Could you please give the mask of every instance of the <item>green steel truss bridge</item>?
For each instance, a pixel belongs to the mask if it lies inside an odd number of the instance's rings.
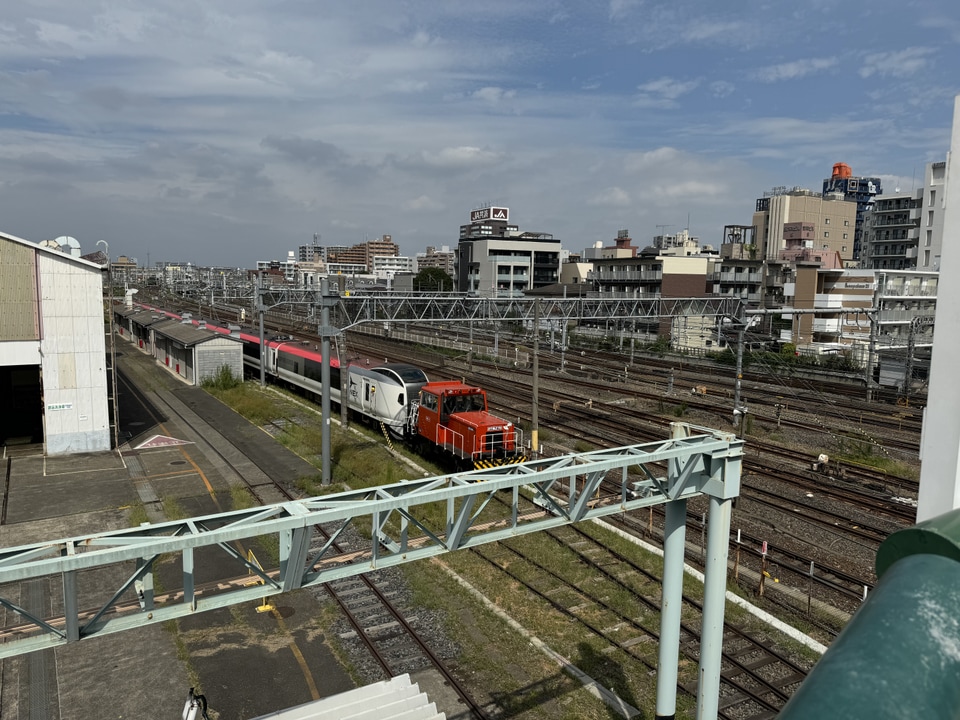
[[[729,434],[706,430],[688,437],[527,462],[522,464],[400,482],[385,486],[219,514],[9,548],[0,550],[0,604],[16,612],[19,624],[2,628],[1,658],[236,604],[453,551],[566,524],[703,494],[727,498],[738,493],[742,443]],[[64,602],[54,618],[33,616],[15,602],[18,581],[60,576]],[[236,563],[237,577],[254,574],[264,584],[250,587],[230,582],[210,583],[196,573],[195,555],[207,552],[219,552]],[[235,546],[267,534],[279,538],[280,564],[277,570],[263,571]],[[84,572],[121,565],[125,579],[91,611],[91,588],[83,586]],[[154,597],[152,578],[159,557],[173,558],[182,575],[182,588]],[[351,524],[371,540],[368,548],[347,565],[333,548],[335,539]],[[598,488],[602,480],[617,483],[619,493],[604,492],[605,500],[596,502]],[[532,499],[540,509],[534,513],[520,511],[520,495]],[[656,475],[653,463],[669,463],[666,477]],[[322,523],[330,536],[325,539],[314,529]],[[496,495],[506,503],[492,503]]]
[[[90,535],[0,549],[0,604],[16,622],[0,628],[0,659],[246,602],[262,603],[266,597],[540,530],[663,504],[665,509],[663,585],[657,687],[657,716],[675,715],[683,585],[684,537],[688,498],[704,495],[709,503],[697,710],[697,718],[716,718],[719,700],[729,530],[732,501],[739,493],[743,446],[734,435],[674,422],[672,439],[527,462],[521,464],[407,481],[374,488]],[[51,616],[40,617],[17,604],[25,581],[49,582],[54,603]],[[280,567],[265,571],[243,548],[262,536],[276,536]],[[370,540],[366,549],[345,554],[335,543],[350,525]],[[165,585],[179,573],[182,580],[178,589],[154,592],[154,575],[163,563]],[[234,565],[237,574],[223,580],[224,557]],[[204,578],[200,568],[217,568],[219,578]],[[117,578],[112,593],[109,578]]]

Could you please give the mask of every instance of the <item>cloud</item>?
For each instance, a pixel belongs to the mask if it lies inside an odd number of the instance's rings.
[[[724,98],[729,96],[736,91],[735,85],[727,81],[720,80],[712,82],[709,86],[709,88],[715,98]]]
[[[644,173],[656,168],[675,165],[682,158],[682,153],[673,147],[661,147],[651,151],[631,153],[625,157],[623,165],[626,172],[631,174]]]
[[[483,3],[371,0],[362,4],[209,0],[188,5],[174,0],[127,0],[88,7],[73,0],[16,0],[0,22],[0,160],[6,169],[0,201],[3,229],[31,239],[64,234],[110,241],[112,250],[136,256],[151,242],[154,258],[244,265],[265,257],[282,256],[320,231],[329,244],[347,244],[389,232],[409,255],[427,245],[455,244],[459,227],[478,202],[496,199],[522,228],[555,233],[571,249],[629,226],[640,239],[656,234],[651,222],[684,226],[689,211],[703,236],[727,222],[749,222],[757,192],[776,184],[817,187],[835,161],[848,161],[858,173],[910,176],[913,165],[944,154],[949,142],[960,29],[944,9],[905,15],[888,2],[863,7],[820,0],[784,9],[775,2],[709,7],[700,0],[610,0],[601,4],[494,0]],[[816,79],[818,102],[800,103],[790,79]],[[920,26],[924,43],[911,40]]]
[[[423,210],[435,212],[440,211],[445,209],[445,205],[439,201],[426,195],[421,195],[418,197],[408,201],[404,204],[405,209],[412,211],[419,211]]]
[[[472,93],[472,97],[483,101],[493,105],[499,104],[501,101],[514,98],[517,93],[513,90],[504,90],[503,88],[489,86],[480,89]]]
[[[761,68],[754,73],[753,77],[759,81],[769,83],[797,79],[835,67],[839,61],[835,56],[827,58],[816,58],[804,59]]]
[[[866,78],[876,75],[883,77],[890,77],[903,78],[912,76],[929,65],[929,57],[935,52],[932,48],[911,47],[900,51],[868,54],[864,58],[864,62],[859,71],[860,76]]]
[[[627,16],[633,8],[641,5],[643,0],[610,0],[608,12],[608,16],[611,21],[616,21],[621,20]]]
[[[342,167],[348,163],[348,157],[347,153],[335,145],[323,141],[289,136],[287,137],[267,136],[261,142],[262,147],[276,151],[290,160],[322,169]]]
[[[503,158],[502,153],[471,146],[446,147],[436,152],[425,151],[395,160],[396,165],[407,169],[462,170],[472,170],[494,166]]]
[[[394,81],[387,86],[387,89],[402,94],[419,93],[424,91],[429,87],[429,83],[424,80],[415,80],[411,78],[402,78]]]
[[[712,198],[725,197],[727,190],[722,183],[706,179],[686,179],[682,180],[657,183],[651,190],[654,199],[660,202],[674,202],[696,197],[702,203]]]
[[[609,187],[598,192],[588,199],[588,204],[593,206],[604,207],[627,207],[633,203],[628,193],[620,187]]]
[[[715,21],[707,19],[701,20],[697,19],[690,22],[682,29],[681,36],[684,41],[693,42],[699,42],[707,40],[720,42],[724,44],[734,44],[741,43],[746,35],[746,27],[743,22],[735,21]]]
[[[694,90],[700,84],[700,80],[682,81],[676,80],[670,77],[663,77],[638,86],[639,93],[634,100],[634,104],[639,107],[664,108],[676,107],[676,100],[682,96]]]
[[[946,33],[954,43],[960,43],[960,20],[954,17],[932,15],[921,19],[918,23],[919,27]]]

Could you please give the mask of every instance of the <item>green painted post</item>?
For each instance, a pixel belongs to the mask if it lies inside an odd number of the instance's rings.
[[[877,720],[903,720],[960,717],[960,510],[955,510],[893,534],[881,546],[877,555],[878,585],[778,716],[778,720],[819,720],[826,718]]]

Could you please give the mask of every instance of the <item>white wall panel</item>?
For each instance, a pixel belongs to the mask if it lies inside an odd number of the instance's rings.
[[[0,344],[0,366],[33,365],[39,365],[41,360],[40,355],[40,345],[39,341],[33,340],[24,340],[22,341],[7,341]]]
[[[104,372],[106,347],[102,300],[102,276],[100,270],[66,257],[61,258],[42,253],[39,257],[43,335],[41,342],[45,408],[45,438],[48,454],[103,451],[110,448],[106,377]]]

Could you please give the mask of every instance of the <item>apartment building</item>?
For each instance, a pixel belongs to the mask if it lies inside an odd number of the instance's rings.
[[[938,270],[943,240],[943,229],[946,162],[927,163],[923,187],[916,189],[877,196],[872,209],[865,214],[862,266],[877,269],[911,269],[933,271]]]
[[[830,193],[822,194],[799,188],[787,189],[782,187],[773,189],[756,201],[753,223],[757,233],[755,241],[759,257],[772,261],[779,261],[781,252],[787,248],[787,240],[784,235],[785,227],[794,223],[805,223],[813,226],[811,245],[813,250],[837,252],[846,266],[855,266],[855,248],[854,243],[857,213],[857,201],[847,200],[842,193]]]
[[[450,250],[449,246],[444,245],[438,249],[434,246],[427,246],[425,253],[417,253],[415,270],[417,272],[426,268],[439,268],[454,278],[456,254]]]

